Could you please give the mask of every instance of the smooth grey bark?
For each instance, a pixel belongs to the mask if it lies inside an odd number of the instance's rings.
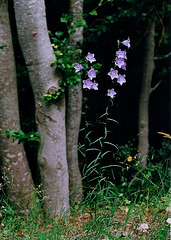
[[[53,60],[55,60],[48,33],[46,19],[44,0],[31,0],[27,1],[21,0],[14,0],[14,5],[18,36],[20,44],[28,70],[34,94],[36,106],[36,118],[40,135],[39,159],[42,184],[43,184],[45,199],[45,207],[48,212],[53,215],[69,208],[69,179],[66,155],[66,140],[65,117],[65,97],[64,94],[56,104],[52,103],[46,104],[43,101],[42,95],[53,89],[59,89],[59,76],[55,76],[55,70],[50,65]]]
[[[82,178],[80,173],[78,155],[78,150],[77,152],[79,133],[80,126],[82,107],[82,84],[81,82],[76,86],[75,86],[74,90],[68,89],[67,113],[67,121],[66,125],[67,129],[67,157],[69,172],[69,180],[70,196],[70,200],[71,204],[82,201]],[[75,22],[79,19],[82,19],[83,7],[83,0],[70,0],[70,13],[72,17],[72,21]],[[75,27],[75,34],[70,34],[69,39],[70,37],[70,44],[75,50],[81,47],[83,40],[83,27]],[[72,60],[79,61],[80,56],[76,55]]]
[[[149,141],[148,137],[149,133],[149,101],[151,90],[151,85],[154,68],[154,53],[155,43],[154,39],[155,31],[155,24],[153,20],[149,22],[149,30],[146,36],[145,43],[145,49],[143,65],[142,81],[141,92],[140,90],[139,109],[138,132],[139,133],[138,138],[138,149],[141,156],[142,161],[141,162],[141,167],[144,169],[147,163],[147,159],[149,148]]]
[[[0,86],[0,130],[0,154],[1,170],[5,180],[9,199],[11,200],[14,207],[21,212],[27,211],[34,201],[33,194],[34,188],[31,174],[26,157],[23,146],[18,144],[18,140],[14,140],[10,138],[3,134],[3,132],[10,128],[17,130],[21,129],[20,128],[17,87],[16,80],[15,64],[9,19],[8,10],[8,1],[4,0],[0,0],[0,46],[6,45],[6,47],[0,50]]]

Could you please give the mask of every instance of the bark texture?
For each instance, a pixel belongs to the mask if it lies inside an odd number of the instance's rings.
[[[18,144],[18,140],[14,140],[1,133],[8,129],[12,128],[16,130],[20,129],[17,88],[16,79],[15,64],[9,19],[8,10],[8,1],[4,0],[0,0],[0,46],[6,45],[6,47],[0,50],[0,86],[0,127],[2,131],[0,134],[0,157],[2,174],[4,174],[8,195],[15,209],[26,212],[33,203],[33,183],[31,174],[25,154],[23,146]]]
[[[78,154],[77,150],[79,133],[80,123],[81,119],[82,105],[82,84],[81,82],[73,89],[75,90],[68,89],[67,115],[67,125],[66,123],[67,129],[67,157],[69,172],[69,180],[70,196],[70,200],[71,204],[82,201],[82,181],[79,167]],[[70,13],[72,17],[72,21],[74,22],[82,18],[83,8],[83,0],[70,0]],[[74,34],[70,34],[70,45],[75,49],[80,48],[82,44],[83,40],[83,27],[79,27],[75,28],[76,32]],[[75,56],[73,60],[78,61],[80,56]]]
[[[149,131],[149,100],[150,96],[151,88],[152,77],[154,69],[154,50],[155,44],[154,40],[155,28],[155,24],[152,20],[149,24],[150,27],[145,40],[145,49],[143,65],[142,83],[139,102],[139,115],[138,130],[139,134],[138,141],[138,149],[141,155],[142,158],[141,165],[143,169],[146,166],[149,147],[149,141],[148,137]]]
[[[50,66],[51,62],[55,59],[48,34],[47,27],[44,0],[31,0],[27,1],[21,0],[14,0],[14,6],[19,40],[28,70],[35,98],[36,108],[36,117],[38,126],[38,130],[40,134],[40,142],[39,159],[42,183],[45,191],[45,207],[51,215],[53,215],[69,208],[69,182],[68,169],[66,155],[66,140],[65,117],[65,99],[64,94],[57,104],[52,103],[46,104],[43,101],[42,95],[46,93],[51,89],[58,89],[59,85],[58,83],[59,77],[55,75],[54,69]]]

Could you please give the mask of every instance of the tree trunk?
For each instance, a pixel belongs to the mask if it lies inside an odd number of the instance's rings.
[[[25,154],[23,146],[18,144],[18,140],[14,140],[1,133],[8,129],[12,128],[16,130],[20,129],[18,102],[17,88],[16,79],[15,64],[10,27],[8,11],[8,1],[4,0],[1,0],[0,5],[0,46],[6,45],[7,46],[0,50],[0,86],[0,107],[1,105],[0,114],[0,127],[2,131],[0,134],[0,157],[2,170],[2,174],[6,174],[4,179],[8,180],[6,185],[7,189],[8,195],[13,204],[14,208],[18,209],[22,212],[26,212],[33,203],[33,191],[34,191],[32,178],[31,174]]]
[[[78,144],[79,131],[81,118],[82,106],[82,84],[81,82],[73,89],[75,90],[68,89],[67,115],[67,125],[66,123],[67,129],[67,157],[69,172],[69,180],[70,196],[70,200],[71,204],[82,201],[82,181],[79,167],[78,154],[77,150]],[[70,0],[70,13],[72,17],[72,21],[74,22],[80,18],[82,18],[83,8],[83,0]],[[70,34],[70,45],[75,49],[80,48],[82,44],[83,40],[83,27],[79,27],[75,28],[76,32],[74,34]],[[78,61],[80,56],[74,56],[73,60]]]
[[[59,85],[59,76],[55,76],[55,70],[50,66],[51,62],[55,59],[48,34],[47,27],[44,0],[32,0],[28,1],[20,0],[14,0],[14,4],[18,34],[19,40],[28,70],[35,98],[36,108],[36,116],[40,138],[39,159],[42,183],[43,184],[45,199],[45,207],[51,215],[53,215],[69,208],[69,186],[68,169],[66,155],[66,141],[65,118],[65,97],[64,94],[56,104],[52,103],[46,104],[43,101],[42,95],[48,92],[51,87],[58,89]]]
[[[151,21],[149,26],[150,26],[149,30],[146,36],[145,43],[145,49],[143,65],[142,83],[139,102],[139,115],[138,130],[139,134],[138,139],[138,149],[142,159],[141,164],[142,168],[146,168],[145,167],[147,163],[147,159],[149,147],[149,142],[148,138],[149,130],[149,99],[151,90],[152,74],[153,76],[154,66],[154,50],[155,44],[154,39],[155,29],[155,25],[154,21]]]

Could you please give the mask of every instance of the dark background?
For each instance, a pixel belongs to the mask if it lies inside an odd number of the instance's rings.
[[[113,62],[117,48],[117,39],[122,41],[130,37],[131,41],[131,47],[128,52],[127,59],[128,57],[126,76],[127,83],[120,87],[115,86],[118,93],[113,102],[110,102],[109,117],[117,121],[118,123],[112,122],[108,122],[107,127],[110,132],[108,135],[107,141],[117,144],[122,145],[130,141],[134,141],[135,148],[137,143],[138,125],[138,104],[141,84],[142,68],[144,53],[144,36],[147,29],[147,25],[150,9],[155,5],[159,15],[162,16],[163,7],[164,1],[118,1],[111,3],[107,3],[103,6],[97,9],[98,15],[94,16],[88,15],[86,19],[88,27],[84,32],[83,57],[89,52],[94,53],[98,62],[102,63],[101,75],[97,79],[99,86],[99,91],[90,91],[86,93],[88,109],[87,112],[87,121],[93,125],[86,131],[92,131],[91,138],[96,139],[104,134],[104,129],[102,125],[100,116],[105,113],[108,102],[106,94],[110,84],[110,78],[106,75],[113,66]],[[149,135],[150,145],[159,149],[164,138],[156,132],[170,133],[170,113],[171,105],[170,90],[171,86],[170,81],[170,57],[166,59],[155,60],[155,68],[153,76],[152,86],[162,79],[162,83],[152,94],[150,98],[149,109],[150,118],[149,119]],[[34,114],[34,99],[28,75],[18,41],[15,23],[12,1],[9,1],[9,7],[16,63],[18,86],[21,126],[24,132],[36,130]],[[65,24],[60,22],[61,13],[68,13],[69,9],[69,0],[53,0],[51,1],[45,1],[48,27],[51,32],[64,31],[67,38],[67,29]],[[170,15],[169,9],[164,9],[163,26],[159,20],[156,16],[156,51],[155,56],[160,57],[169,53],[171,48],[169,40],[170,32]],[[32,170],[35,169],[37,149],[37,144],[26,143],[25,147]],[[84,4],[84,12],[88,14],[91,11],[98,5],[99,1],[91,0],[86,0]],[[161,37],[163,27],[165,32],[160,46],[158,47]],[[80,134],[80,143],[84,142],[84,135]],[[84,127],[84,116],[80,127]]]

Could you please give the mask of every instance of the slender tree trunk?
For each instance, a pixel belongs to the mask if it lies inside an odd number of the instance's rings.
[[[36,117],[38,126],[38,130],[40,134],[40,142],[39,157],[42,183],[44,188],[45,200],[45,206],[51,215],[53,215],[69,208],[69,184],[68,169],[66,155],[66,141],[65,118],[65,98],[64,94],[56,104],[52,103],[46,104],[43,101],[42,95],[49,92],[52,88],[57,90],[59,86],[59,77],[55,75],[54,69],[50,66],[51,62],[55,59],[48,34],[47,27],[44,0],[31,0],[27,1],[21,0],[14,0],[14,4],[16,19],[19,40],[28,70],[34,93],[36,105]]]
[[[145,40],[145,51],[143,64],[143,68],[142,83],[139,102],[139,115],[138,130],[139,134],[138,141],[138,149],[141,155],[142,160],[141,163],[142,168],[146,167],[149,147],[149,142],[148,138],[149,130],[149,100],[150,96],[151,88],[152,77],[154,69],[154,50],[155,44],[154,39],[155,29],[155,25],[154,21],[150,21],[149,25],[150,27]]]
[[[8,195],[14,206],[14,208],[18,209],[22,212],[23,211],[27,211],[33,203],[33,191],[34,191],[32,178],[31,174],[25,154],[24,150],[23,145],[19,145],[17,140],[14,140],[5,136],[2,132],[10,128],[17,130],[21,129],[20,128],[19,115],[18,102],[17,87],[16,80],[15,63],[11,35],[9,19],[8,10],[8,1],[4,0],[0,0],[0,46],[6,45],[6,47],[0,50],[0,86],[0,127],[2,131],[0,134],[0,156],[2,171],[2,175],[4,172],[7,183],[7,189]]]
[[[67,157],[69,172],[69,177],[70,197],[70,201],[72,205],[76,202],[80,202],[82,199],[82,183],[80,171],[79,167],[78,154],[77,150],[79,133],[80,123],[81,119],[82,105],[82,84],[81,82],[73,89],[75,90],[68,89],[67,115]],[[72,21],[74,22],[80,18],[81,19],[82,18],[83,8],[83,0],[70,0],[70,13],[72,17]],[[70,34],[70,43],[73,48],[76,49],[81,47],[83,40],[83,27],[75,28],[76,32],[74,34]],[[80,56],[75,56],[74,59],[75,61],[79,60]]]

